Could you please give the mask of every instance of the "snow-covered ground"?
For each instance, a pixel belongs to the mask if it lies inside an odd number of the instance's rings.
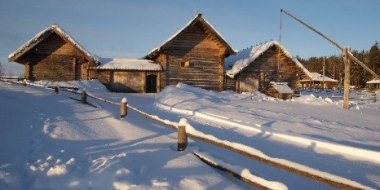
[[[263,178],[265,183],[271,183],[275,187],[286,187],[290,189],[327,189],[331,187],[307,179],[266,165],[223,149],[195,140],[190,140],[188,148],[183,152],[177,152],[176,135],[174,130],[152,121],[129,110],[127,118],[119,119],[119,107],[89,98],[89,101],[100,108],[96,108],[76,102],[68,97],[81,98],[77,95],[62,91],[57,96],[51,89],[0,82],[0,152],[0,189],[148,189],[152,188],[165,189],[246,189],[252,187],[204,164],[192,152],[196,152],[243,173],[249,173],[251,177]],[[271,158],[276,158],[299,164],[354,183],[376,189],[380,189],[380,119],[379,102],[351,102],[351,110],[342,110],[342,102],[327,98],[319,98],[317,94],[307,94],[289,101],[277,100],[258,93],[239,94],[232,92],[219,92],[207,91],[182,84],[168,87],[158,94],[134,94],[110,93],[96,81],[72,82],[59,84],[63,86],[76,86],[92,95],[118,103],[126,96],[130,105],[152,115],[175,122],[185,117],[195,130],[229,142],[234,142],[254,148]],[[45,87],[53,84],[47,81],[33,84]]]

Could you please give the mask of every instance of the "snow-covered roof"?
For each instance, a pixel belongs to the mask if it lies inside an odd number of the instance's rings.
[[[37,34],[31,39],[17,49],[8,56],[8,60],[11,61],[15,61],[25,53],[37,45],[51,34],[55,32],[57,34],[63,39],[67,42],[71,44],[81,52],[89,59],[97,63],[99,62],[99,58],[95,55],[94,55],[89,52],[70,36],[67,32],[62,29],[56,24],[52,24],[52,25],[43,30]]]
[[[286,94],[292,94],[294,93],[293,90],[292,91],[286,82],[270,82],[270,86],[274,87],[279,93]]]
[[[162,69],[161,65],[157,64],[150,60],[144,59],[130,59],[110,58],[101,58],[100,60],[102,63],[102,65],[97,67],[96,69],[101,70],[129,70],[148,71],[161,71]]]
[[[225,60],[225,68],[232,67],[231,69],[226,71],[226,75],[230,77],[230,78],[234,78],[236,74],[240,73],[241,71],[254,61],[271,47],[274,46],[278,46],[287,57],[293,60],[293,61],[296,65],[298,67],[308,76],[310,76],[310,72],[294,57],[278,42],[276,41],[270,41],[259,45],[248,48],[238,52],[236,55],[233,55],[229,57]]]
[[[236,52],[227,42],[223,36],[205,19],[203,18],[201,13],[200,13],[197,15],[191,20],[181,29],[175,33],[167,40],[158,47],[151,50],[147,55],[147,57],[153,57],[157,55],[163,47],[170,43],[172,40],[189,27],[193,25],[198,22],[199,22],[203,23],[205,27],[209,29],[211,33],[215,35],[221,42],[223,44],[226,46],[226,51],[230,53],[231,54],[235,54]]]
[[[379,78],[375,78],[369,81],[367,81],[367,84],[380,84],[380,79]]]
[[[322,77],[324,76],[319,73],[315,72],[311,72],[310,74],[311,78],[309,79],[305,79],[300,81],[302,82],[306,81],[310,81],[310,79],[313,81],[324,82],[322,81],[329,82],[338,82],[337,80],[330,78],[326,76]]]

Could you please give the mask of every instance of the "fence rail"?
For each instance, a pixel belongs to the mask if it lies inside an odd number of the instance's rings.
[[[359,91],[358,91],[352,94],[350,98],[358,101],[363,101],[376,102],[377,100],[376,93],[371,91],[365,90],[361,90]]]
[[[11,82],[14,81],[21,81],[25,79],[22,77],[14,77],[0,76],[0,80],[3,81]]]

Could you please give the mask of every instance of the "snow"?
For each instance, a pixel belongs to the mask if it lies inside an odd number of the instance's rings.
[[[373,79],[367,82],[367,84],[380,84],[380,79],[376,78]]]
[[[121,101],[121,103],[127,103],[128,101],[126,97],[124,97]]]
[[[246,184],[230,177],[206,165],[195,156],[193,152],[202,155],[210,161],[219,164],[255,182],[264,184],[273,189],[328,189],[332,187],[270,167],[234,153],[201,142],[190,137],[186,151],[177,152],[176,141],[177,136],[176,131],[132,111],[124,118],[119,118],[120,109],[116,106],[122,99],[127,98],[130,107],[170,125],[185,125],[188,133],[192,135],[199,135],[251,153],[275,162],[290,166],[366,189],[380,189],[380,144],[378,140],[380,136],[378,102],[350,102],[351,110],[342,109],[342,101],[327,94],[311,94],[301,93],[301,97],[286,101],[273,98],[257,93],[214,92],[192,87],[181,83],[176,86],[169,86],[157,94],[128,94],[108,92],[97,80],[87,81],[53,82],[47,81],[29,82],[26,88],[19,84],[11,84],[0,82],[0,150],[3,154],[0,158],[0,189],[197,189],[246,189],[251,187]],[[56,95],[53,90],[45,88],[52,85],[77,87],[81,90],[86,89],[90,97],[88,101],[99,106],[97,108],[80,103],[69,98],[81,96],[63,91]],[[92,99],[94,95],[100,100],[106,100],[112,104]]]
[[[320,74],[315,72],[311,72],[310,74],[312,82],[313,81],[317,81],[324,82],[322,81],[329,82],[338,82],[337,80],[330,78],[326,76],[322,77],[324,76]],[[311,81],[309,80],[300,80],[303,81]]]
[[[278,42],[276,41],[271,41],[261,44],[239,51],[236,55],[232,55],[225,59],[225,67],[226,69],[230,67],[233,67],[225,72],[228,77],[233,78],[240,72],[251,63],[255,60],[261,55],[266,52],[269,48],[273,46],[277,46],[284,52],[286,56],[293,60],[296,65],[308,76],[311,78],[310,72],[294,57]]]
[[[105,58],[101,59],[102,65],[97,67],[97,69],[102,70],[112,69],[115,70],[130,70],[149,71],[161,71],[162,69],[161,65],[158,64],[146,59],[130,59],[114,58],[110,59]]]

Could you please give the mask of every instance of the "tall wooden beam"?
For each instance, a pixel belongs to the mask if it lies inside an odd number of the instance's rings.
[[[314,28],[302,21],[297,18],[289,13],[282,9],[281,10],[281,11],[302,24],[318,34],[327,40],[334,45],[339,49],[343,51],[343,47],[342,47],[334,41]],[[378,75],[368,67],[362,62],[355,57],[351,52],[352,51],[348,51],[348,52],[346,57],[352,60],[361,66],[367,71],[375,77],[380,78],[379,75]]]
[[[349,109],[349,99],[350,81],[350,61],[348,57],[348,53],[350,52],[350,48],[343,47],[343,59],[345,67],[344,72],[345,70],[344,83],[344,99],[343,108],[345,109]]]

